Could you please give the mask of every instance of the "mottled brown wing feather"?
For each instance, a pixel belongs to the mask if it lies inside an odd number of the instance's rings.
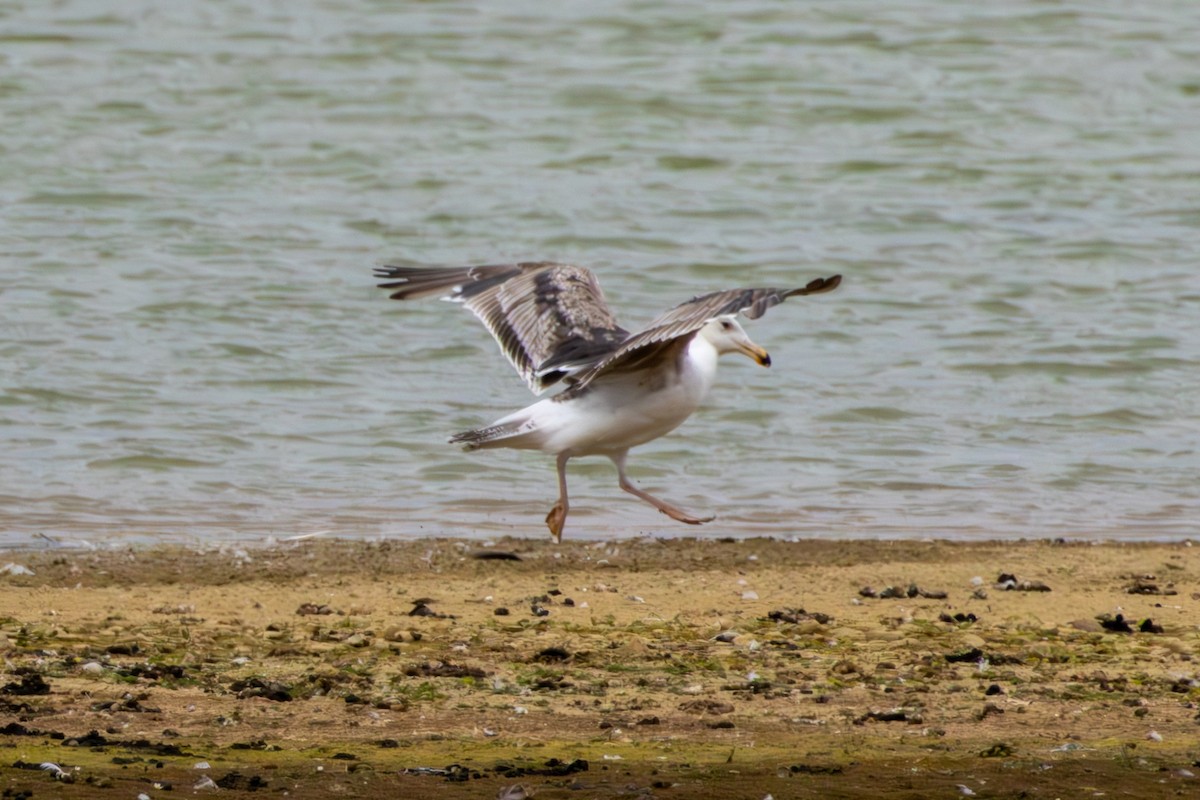
[[[756,319],[789,297],[816,294],[831,291],[841,283],[841,275],[835,275],[828,278],[818,278],[799,289],[755,288],[725,290],[702,295],[685,302],[662,314],[643,329],[626,338],[624,342],[609,354],[575,377],[573,389],[579,391],[598,376],[608,371],[624,369],[643,362],[645,351],[651,351],[670,341],[691,336],[711,320],[719,317],[742,313],[748,318]]]
[[[515,264],[449,268],[387,266],[376,269],[376,277],[386,279],[379,287],[392,290],[390,297],[398,300],[415,299],[437,294],[466,306],[486,325],[513,366],[534,392],[539,394],[565,377],[586,368],[614,351],[629,335],[617,324],[593,272],[583,267],[551,262],[527,262]]]

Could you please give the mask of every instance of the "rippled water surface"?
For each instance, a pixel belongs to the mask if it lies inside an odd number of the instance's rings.
[[[1196,535],[1200,510],[1200,7],[1192,2],[827,3],[509,2],[133,2],[9,0],[0,10],[0,542],[256,538],[329,531],[342,535],[546,535],[542,519],[555,494],[552,459],[529,453],[462,454],[444,439],[528,403],[530,396],[468,313],[444,303],[393,304],[372,285],[370,267],[390,260],[449,265],[550,257],[595,267],[627,328],[700,291],[742,285],[792,286],[839,271],[846,281],[835,294],[792,301],[747,326],[776,362],[770,372],[730,357],[708,405],[681,430],[633,453],[630,472],[645,488],[719,519],[699,532],[711,535],[1163,538]],[[607,461],[573,461],[571,536],[696,534],[619,491]]]

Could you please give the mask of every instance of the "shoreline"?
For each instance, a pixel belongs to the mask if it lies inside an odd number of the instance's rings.
[[[144,551],[171,547],[200,552],[233,548],[258,550],[286,547],[313,540],[371,545],[453,541],[484,548],[499,542],[552,543],[538,513],[519,523],[497,524],[485,513],[483,523],[444,526],[442,532],[432,536],[422,524],[412,528],[380,528],[363,520],[345,520],[335,525],[308,531],[282,533],[267,525],[233,532],[241,527],[215,523],[181,528],[154,523],[127,525],[109,530],[98,528],[56,529],[52,522],[0,542],[0,555],[56,551],[81,553],[128,548]],[[792,519],[785,514],[764,523],[734,522],[731,528],[710,527],[699,531],[686,525],[643,529],[634,519],[628,520],[628,531],[615,532],[592,522],[591,510],[586,506],[577,510],[576,525],[565,532],[563,544],[593,546],[640,542],[695,542],[772,541],[792,545],[805,542],[894,544],[939,542],[977,546],[1043,543],[1073,545],[1171,545],[1200,546],[1195,528],[1135,528],[1125,525],[1040,536],[962,528],[931,529],[926,526],[853,528],[831,536],[824,531],[797,530]]]
[[[368,541],[318,538],[199,551],[175,545],[87,550],[3,550],[0,564],[19,563],[34,575],[0,575],[1,707],[13,722],[0,732],[0,788],[44,797],[171,796],[155,782],[187,793],[208,776],[228,798],[286,789],[289,797],[386,796],[490,797],[518,783],[539,797],[818,797],[827,796],[920,797],[970,789],[981,797],[1074,795],[1086,788],[1151,798],[1200,786],[1200,553],[1187,542],[626,539],[577,541],[436,539]],[[70,784],[36,765],[57,764]]]

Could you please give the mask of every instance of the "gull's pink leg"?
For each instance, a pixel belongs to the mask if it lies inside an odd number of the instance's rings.
[[[559,497],[555,505],[546,516],[546,522],[550,530],[555,543],[561,543],[561,537],[569,507],[566,479],[566,466],[570,456],[566,453],[560,453],[557,458],[557,467],[559,487]]]
[[[676,520],[688,524],[697,525],[712,521],[715,517],[698,518],[679,508],[674,506],[639,489],[628,480],[625,471],[625,463],[627,451],[609,456],[618,470],[619,485],[623,490],[634,495],[656,507],[659,511]]]

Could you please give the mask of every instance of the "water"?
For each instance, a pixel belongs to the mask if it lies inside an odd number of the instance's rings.
[[[846,275],[836,294],[791,301],[747,327],[776,363],[769,372],[732,357],[705,409],[677,433],[634,452],[630,473],[648,489],[718,521],[700,530],[677,525],[619,491],[607,461],[573,462],[570,536],[727,535],[1179,538],[1200,529],[1200,9],[1192,2],[1010,2],[992,9],[956,2],[523,3],[251,2],[160,3],[11,0],[0,7],[0,541],[250,540],[330,530],[342,536],[546,534],[541,520],[556,494],[551,459],[528,453],[461,454],[444,439],[528,403],[529,395],[470,316],[444,303],[392,304],[371,283],[370,267],[390,260],[448,265],[549,257],[593,266],[627,327],[703,290],[741,285],[798,285],[820,274]]]

